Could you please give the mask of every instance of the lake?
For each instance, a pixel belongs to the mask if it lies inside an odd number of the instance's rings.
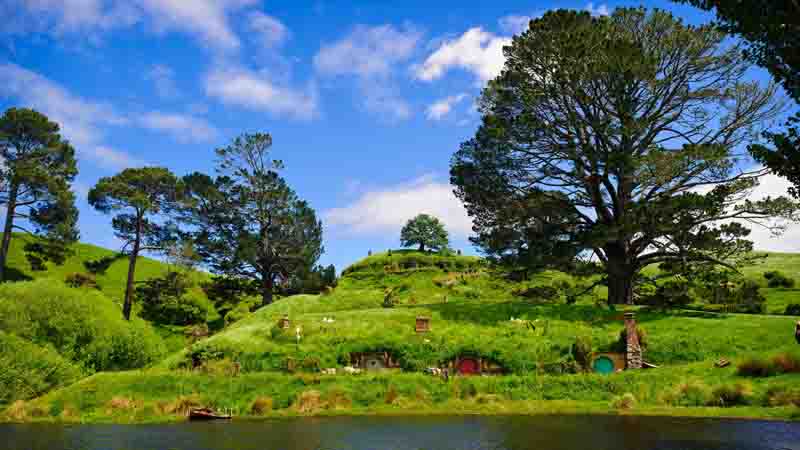
[[[502,417],[457,416],[424,416],[420,417],[349,417],[315,418],[156,425],[56,425],[46,424],[0,425],[0,448],[11,450],[130,450],[145,449],[206,450],[218,449],[231,450],[268,449],[295,450],[321,449],[372,450],[378,449],[413,450],[485,449],[596,450],[800,450],[800,423],[710,419],[667,418],[623,416],[509,416]]]

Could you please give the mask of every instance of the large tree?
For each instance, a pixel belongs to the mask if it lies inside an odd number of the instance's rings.
[[[179,231],[167,215],[179,206],[180,196],[183,191],[177,177],[168,169],[160,167],[128,168],[114,176],[101,178],[88,194],[88,202],[97,210],[104,213],[118,212],[111,222],[116,236],[124,242],[123,251],[129,252],[129,263],[123,309],[125,319],[130,320],[134,290],[135,271],[138,258],[142,252],[166,252],[179,238]]]
[[[779,82],[794,101],[800,105],[800,2],[793,0],[739,0],[735,1],[723,0],[676,0],[682,3],[689,3],[706,11],[714,10],[716,17],[715,24],[723,31],[743,38],[747,43],[743,55],[768,70],[775,80]],[[788,119],[785,130],[766,133],[773,146],[753,145],[750,150],[757,159],[778,174],[789,179],[794,186],[790,190],[793,196],[800,198],[800,112]]]
[[[426,214],[419,214],[408,221],[401,230],[401,246],[405,247],[418,246],[419,251],[425,251],[426,249],[437,250],[447,248],[449,244],[448,234],[442,222],[436,217]]]
[[[216,177],[195,173],[183,177],[190,203],[186,219],[195,229],[195,240],[198,252],[215,272],[228,276],[256,280],[259,285],[263,306],[272,303],[276,282],[287,282],[292,275],[311,270],[322,253],[322,226],[313,209],[304,201],[300,199],[277,172],[282,166],[282,162],[268,159],[272,140],[269,134],[243,134],[228,146],[217,150],[219,158]]]
[[[588,13],[558,10],[531,22],[530,28],[504,49],[506,60],[503,72],[485,88],[481,101],[483,120],[474,138],[464,142],[452,159],[451,180],[475,222],[476,244],[518,262],[567,266],[587,255],[602,265],[611,303],[631,303],[634,281],[643,267],[654,263],[687,270],[701,266],[730,265],[753,246],[741,221],[767,223],[772,216],[792,214],[795,205],[785,198],[751,201],[746,198],[765,171],[747,169],[745,146],[757,139],[761,125],[778,114],[774,86],[762,87],[746,78],[748,64],[739,57],[739,48],[725,43],[725,35],[714,27],[687,27],[666,12],[618,8],[611,16],[592,18]]]
[[[59,126],[42,114],[30,109],[10,108],[0,119],[0,204],[5,210],[5,221],[0,249],[0,281],[4,281],[7,258],[13,231],[20,231],[35,235],[40,238],[26,245],[26,250],[32,261],[52,260],[58,263],[62,262],[69,251],[69,245],[78,239],[77,224],[78,212],[74,204],[74,196],[69,187],[78,171],[73,147],[59,135]]]

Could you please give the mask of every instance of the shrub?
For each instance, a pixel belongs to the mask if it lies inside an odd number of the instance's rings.
[[[795,303],[787,306],[784,313],[786,315],[796,316],[800,316],[800,304]]]
[[[46,279],[0,285],[0,329],[41,346],[51,346],[63,357],[93,370],[122,370],[142,367],[152,362],[164,352],[163,342],[148,324],[139,319],[125,321],[118,306],[105,297],[100,292],[75,289]]]
[[[720,385],[713,389],[708,405],[713,406],[729,407],[736,406],[742,406],[750,404],[752,393],[752,388],[749,384],[743,383],[733,383]]]
[[[574,359],[580,365],[581,369],[585,371],[590,369],[591,365],[592,345],[591,338],[587,336],[576,337],[575,343],[573,343],[571,351]]]
[[[264,415],[272,411],[273,407],[273,399],[270,397],[257,397],[253,402],[250,409],[251,414],[256,415]]]
[[[800,407],[800,389],[794,388],[789,388],[785,386],[772,386],[765,392],[764,404],[767,406],[795,406]]]
[[[24,339],[0,331],[0,397],[0,404],[6,404],[19,400],[25,400],[36,397],[52,389],[69,384],[81,378],[84,374],[80,368],[48,348],[37,346]]]
[[[524,287],[516,289],[512,292],[514,295],[523,297],[528,299],[532,299],[550,301],[557,299],[559,295],[559,290],[553,286],[538,286]]]
[[[768,280],[768,287],[773,288],[777,288],[781,287],[786,288],[791,288],[795,285],[795,281],[791,278],[779,271],[769,271],[764,273],[764,278]]]
[[[781,374],[796,373],[800,373],[800,356],[790,353],[780,353],[769,359],[761,358],[749,358],[740,363],[737,368],[739,376],[760,377],[767,377]]]
[[[662,397],[662,401],[670,405],[691,407],[692,406],[704,406],[710,402],[711,396],[710,390],[703,382],[696,380],[692,380],[680,384],[672,390],[666,393]]]
[[[95,275],[90,273],[84,273],[76,272],[68,274],[65,278],[65,283],[69,286],[75,288],[90,288],[99,289],[96,279]]]
[[[142,317],[153,322],[172,325],[189,325],[206,321],[210,306],[205,298],[198,293],[189,292],[193,284],[189,277],[179,272],[169,272],[164,277],[149,279],[136,288],[136,301],[142,305]]]
[[[621,396],[615,397],[612,401],[612,408],[617,409],[628,410],[634,408],[636,404],[636,399],[634,395],[630,393],[626,393]]]
[[[243,279],[224,276],[215,276],[209,281],[201,283],[201,287],[207,297],[213,304],[220,315],[225,316],[248,298],[257,295],[259,291],[257,284],[252,280]]]

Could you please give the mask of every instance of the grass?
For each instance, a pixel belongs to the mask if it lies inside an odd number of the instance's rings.
[[[62,264],[47,263],[45,271],[33,271],[25,256],[24,245],[34,239],[28,235],[14,232],[9,251],[7,275],[10,281],[19,281],[46,278],[63,282],[69,274],[91,272],[87,267],[87,263],[104,261],[107,265],[95,274],[100,291],[106,296],[118,304],[122,304],[127,279],[128,259],[117,252],[89,244],[77,243],[72,246],[73,254]],[[137,282],[164,275],[170,269],[166,263],[141,256],[137,261],[135,278]],[[192,275],[200,281],[210,278],[206,273],[196,272]]]
[[[800,374],[783,372],[767,377],[746,378],[737,373],[739,363],[762,359],[769,361],[795,351],[793,316],[728,314],[680,310],[664,311],[630,306],[649,339],[644,359],[659,366],[658,370],[628,371],[608,376],[580,372],[571,350],[576,341],[587,343],[593,352],[615,350],[622,327],[622,309],[613,310],[595,302],[605,294],[602,288],[568,306],[562,294],[550,300],[521,296],[528,288],[575,281],[559,272],[544,272],[524,282],[513,282],[487,269],[479,258],[396,251],[372,255],[345,270],[337,288],[323,295],[300,295],[282,299],[249,315],[220,332],[185,349],[177,350],[146,370],[98,374],[6,410],[6,419],[99,422],[139,422],[181,420],[181,413],[193,405],[232,410],[238,416],[274,417],[321,414],[479,413],[486,414],[573,412],[800,418],[795,402]],[[449,383],[421,374],[424,368],[438,366],[464,354],[481,356],[503,367],[508,375],[493,377],[457,377]],[[355,376],[318,374],[319,369],[349,365],[350,352],[389,350],[401,364],[403,371]],[[766,287],[763,271],[779,270],[793,278],[800,275],[800,255],[777,255],[745,273]],[[765,289],[770,313],[790,302],[788,290]],[[431,331],[417,334],[413,328],[418,315],[431,318]],[[714,362],[723,357],[736,363],[724,369],[714,368]],[[288,314],[292,324],[288,331],[277,327],[277,321]],[[200,370],[189,370],[199,360]],[[301,329],[299,342],[295,329]]]

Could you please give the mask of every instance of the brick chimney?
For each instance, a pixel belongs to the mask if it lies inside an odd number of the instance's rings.
[[[635,317],[635,313],[631,312],[626,312],[624,315],[625,327],[627,340],[626,345],[625,359],[626,363],[626,369],[642,369],[642,350],[639,341]]]

